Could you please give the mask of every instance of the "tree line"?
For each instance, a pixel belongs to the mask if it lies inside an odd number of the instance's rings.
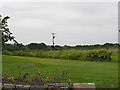
[[[4,44],[3,48],[1,49],[3,50],[14,51],[18,51],[22,50],[26,51],[37,50],[54,50],[52,49],[57,50],[63,50],[74,49],[78,50],[78,49],[82,50],[86,50],[99,49],[103,48],[103,49],[118,48],[119,44],[115,43],[117,44],[110,43],[106,43],[102,45],[98,44],[92,45],[81,45],[71,46],[65,45],[63,46],[57,45],[53,47],[52,45],[47,45],[44,43],[32,43],[25,45],[24,46],[21,42],[21,44]]]
[[[119,45],[118,43],[112,44],[114,43],[106,43],[102,45],[98,44],[92,45],[82,45],[70,46],[66,45],[62,46],[58,45],[54,46],[47,45],[44,43],[31,43],[27,45],[23,45],[21,42],[21,44],[17,42],[15,38],[11,32],[10,31],[8,27],[8,19],[10,18],[9,16],[3,17],[0,15],[0,30],[1,34],[0,36],[3,36],[1,37],[0,38],[2,41],[2,50],[15,51],[26,50],[24,51],[37,50],[59,50],[74,49],[90,49],[88,50],[92,49],[96,49],[103,48],[108,49],[112,47],[113,47],[117,48]],[[9,41],[13,41],[14,43],[15,44],[11,44],[5,43]]]

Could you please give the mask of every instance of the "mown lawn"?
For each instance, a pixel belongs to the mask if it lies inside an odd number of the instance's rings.
[[[117,60],[110,62],[104,62],[86,61],[70,60],[52,59],[40,58],[16,56],[9,56],[3,55],[2,58],[2,65],[3,73],[7,73],[11,76],[12,76],[16,77],[18,73],[33,72],[37,71],[38,70],[42,72],[46,71],[49,72],[55,71],[57,69],[63,71],[63,70],[67,72],[68,72],[68,77],[73,81],[71,82],[78,83],[95,83],[98,89],[99,88],[114,88],[118,87],[118,66],[117,57],[115,56],[111,57],[114,59],[114,58]],[[21,64],[32,64],[35,66],[31,67],[16,67],[16,65],[20,65]]]

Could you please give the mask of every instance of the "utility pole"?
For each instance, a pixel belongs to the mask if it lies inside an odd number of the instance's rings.
[[[51,33],[52,35],[52,39],[53,49],[54,51],[55,40],[54,42],[55,37],[55,33]]]

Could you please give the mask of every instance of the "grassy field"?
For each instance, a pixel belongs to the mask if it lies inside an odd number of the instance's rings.
[[[3,60],[2,62],[3,68],[2,66],[3,72],[3,73],[7,73],[12,76],[16,77],[18,73],[33,72],[34,72],[38,70],[42,72],[46,71],[49,72],[55,71],[57,69],[63,71],[63,70],[67,72],[68,72],[68,77],[73,81],[71,82],[78,83],[95,83],[98,89],[99,88],[114,88],[118,87],[118,65],[117,58],[116,54],[113,54],[112,58],[113,60],[112,62],[108,62],[88,61],[70,60],[53,59],[45,58],[37,58],[31,57],[13,56],[8,56],[4,55],[2,56]],[[31,67],[16,67],[16,65],[20,65],[21,64],[32,64],[35,66]]]

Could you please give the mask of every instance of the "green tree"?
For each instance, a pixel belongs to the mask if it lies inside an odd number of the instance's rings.
[[[3,46],[6,42],[11,41],[12,41],[17,44],[19,43],[15,40],[15,38],[10,31],[8,27],[8,23],[7,20],[11,17],[7,16],[3,18],[2,17],[0,14],[0,32],[3,32],[1,33],[2,35],[2,44]]]
[[[27,45],[29,47],[27,48],[34,49],[47,49],[47,45],[44,43],[31,43]]]

